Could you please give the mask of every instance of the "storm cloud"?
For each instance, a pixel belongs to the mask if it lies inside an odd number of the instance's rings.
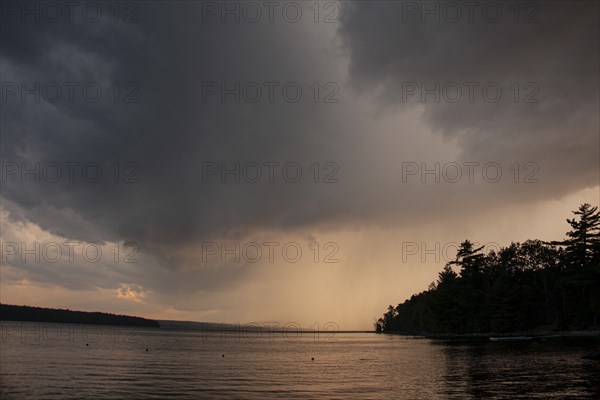
[[[437,2],[344,2],[340,33],[350,54],[350,73],[353,86],[360,92],[376,92],[382,107],[394,110],[404,107],[423,105],[422,118],[432,129],[460,146],[462,159],[507,159],[534,160],[541,166],[546,177],[551,177],[557,192],[598,185],[599,111],[598,4],[590,2],[532,2],[518,5],[500,2],[451,3]]]
[[[2,241],[25,241],[28,229],[46,237],[100,244],[136,242],[143,262],[135,265],[51,269],[14,259],[3,273],[6,282],[35,281],[72,290],[115,289],[119,299],[152,299],[184,309],[194,309],[196,293],[217,293],[203,308],[234,307],[235,299],[218,293],[250,293],[277,281],[280,296],[301,279],[307,285],[334,272],[284,272],[227,262],[216,266],[200,262],[203,242],[297,240],[308,243],[323,235],[347,237],[348,232],[388,229],[409,232],[432,223],[449,227],[467,216],[561,198],[599,185],[598,4],[594,2],[540,2],[516,12],[501,2],[501,17],[482,1],[470,17],[464,3],[456,3],[463,16],[456,21],[443,2],[346,1],[323,5],[317,17],[307,3],[301,3],[302,17],[296,22],[280,12],[290,2],[281,2],[269,22],[265,8],[260,22],[219,13],[225,2],[135,2],[135,20],[125,23],[107,7],[99,23],[90,23],[77,14],[74,21],[27,21],[3,8],[1,68],[2,80]],[[420,169],[440,163],[477,163],[475,181],[422,183],[421,170],[407,175],[404,162]],[[495,184],[482,179],[481,165],[492,162],[502,166],[503,179]],[[358,281],[369,273],[347,258]],[[244,10],[243,3],[229,2],[232,9]],[[536,183],[522,184],[529,173]],[[513,177],[515,162],[520,175]]]

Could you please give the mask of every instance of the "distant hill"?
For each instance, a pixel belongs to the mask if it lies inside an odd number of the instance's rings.
[[[223,331],[239,329],[239,325],[220,323],[201,322],[191,321],[160,320],[158,320],[161,328],[169,329],[188,330],[195,330],[218,331]]]
[[[24,306],[0,304],[0,320],[15,321],[43,322],[60,323],[87,324],[129,326],[152,327],[160,328],[160,325],[158,321],[138,317],[98,312],[71,311],[71,310]]]
[[[160,327],[165,329],[188,330],[200,330],[210,332],[238,332],[242,331],[246,332],[273,331],[281,331],[282,327],[280,326],[274,328],[272,325],[266,325],[260,322],[253,322],[244,324],[238,323],[221,323],[207,322],[187,321],[165,320],[158,320]],[[287,328],[288,331],[292,332],[294,330]]]

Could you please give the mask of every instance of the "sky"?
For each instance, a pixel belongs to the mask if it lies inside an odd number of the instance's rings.
[[[528,239],[561,240],[568,229],[565,219],[582,203],[600,204],[599,4],[587,1],[514,2],[315,1],[311,2],[159,1],[53,3],[4,1],[0,10],[0,69],[1,81],[0,302],[127,314],[151,318],[237,323],[265,321],[303,326],[333,322],[342,330],[368,329],[386,308],[426,289],[465,238],[486,246],[485,252]]]

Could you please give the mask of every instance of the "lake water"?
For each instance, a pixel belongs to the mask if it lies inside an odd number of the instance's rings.
[[[261,333],[178,331],[70,325],[2,322],[2,339],[0,357],[1,399],[269,399],[428,399],[547,399],[600,398],[600,362],[580,359],[583,354],[600,350],[597,342],[578,343],[550,342],[509,343],[503,342],[455,343],[367,333],[312,334],[265,332]]]

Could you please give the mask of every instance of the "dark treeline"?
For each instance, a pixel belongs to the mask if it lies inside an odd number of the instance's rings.
[[[437,282],[433,282],[426,291],[415,295],[396,307],[390,305],[387,312],[374,324],[377,332],[396,332],[409,334],[477,333],[581,329],[596,327],[600,324],[600,214],[597,208],[585,203],[575,212],[575,218],[566,220],[571,227],[565,240],[558,242],[543,242],[539,240],[529,240],[523,243],[513,243],[505,248],[485,254],[468,240],[460,244],[455,260],[447,263],[439,274]]]
[[[97,312],[87,312],[35,307],[0,304],[0,320],[40,322],[63,323],[86,324],[109,325],[131,326],[152,327],[160,327],[160,324],[156,321],[138,317],[128,316]]]

